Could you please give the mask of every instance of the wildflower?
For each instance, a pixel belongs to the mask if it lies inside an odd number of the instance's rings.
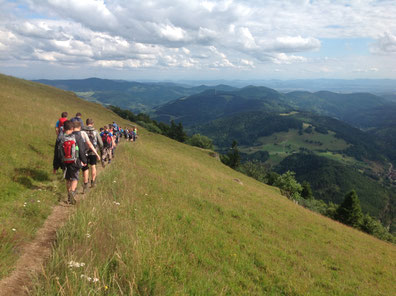
[[[115,201],[113,203],[118,206],[120,205],[120,203]]]
[[[37,203],[40,203],[40,200],[37,200]]]
[[[90,238],[91,236],[88,232],[86,235],[87,238]]]
[[[114,180],[113,183],[116,183],[116,180]]]
[[[108,288],[108,286],[106,284],[104,288],[105,288],[106,291]]]
[[[100,280],[97,278],[93,278],[92,281],[94,282],[98,282]]]
[[[11,230],[15,232],[17,230],[15,228],[11,228],[13,229]]]
[[[145,193],[145,197],[146,196],[149,194]]]
[[[85,266],[85,263],[84,262],[78,263],[80,262],[71,261],[68,263],[68,267],[71,268],[75,267],[77,268]]]

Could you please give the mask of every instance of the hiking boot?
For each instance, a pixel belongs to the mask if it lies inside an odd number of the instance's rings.
[[[96,180],[91,180],[91,188],[94,188],[96,185]]]
[[[84,183],[83,186],[83,194],[87,193],[88,191],[88,183]]]
[[[68,194],[68,204],[70,204],[75,205],[76,203],[75,196],[76,192],[74,191],[70,191]]]

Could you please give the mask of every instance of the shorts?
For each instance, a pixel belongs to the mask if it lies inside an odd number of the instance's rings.
[[[92,166],[97,164],[97,156],[95,155],[88,155],[87,158],[88,161],[86,166],[82,167],[82,171],[85,171],[89,169],[89,165],[91,165]]]
[[[79,173],[80,167],[79,167],[75,164],[67,164],[65,168],[65,179],[67,180],[74,181],[78,181],[79,177]]]

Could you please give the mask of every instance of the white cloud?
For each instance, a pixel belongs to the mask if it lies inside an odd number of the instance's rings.
[[[182,28],[173,26],[174,25],[165,25],[163,24],[157,27],[157,31],[160,37],[164,38],[170,41],[180,41],[186,38],[186,32]]]
[[[278,53],[273,56],[272,59],[275,64],[289,64],[295,62],[303,62],[307,60],[307,59],[301,56],[289,55],[284,54],[286,53]]]
[[[319,49],[322,43],[318,39],[310,37],[308,38],[304,38],[300,36],[281,36],[276,38],[273,42],[269,42],[268,50],[274,51],[291,52],[299,52],[315,50]]]
[[[372,47],[370,52],[377,54],[395,54],[396,52],[396,34],[393,34],[389,32],[386,32],[380,36]]]
[[[396,54],[396,1],[369,1],[353,0],[349,1],[267,0],[203,0],[154,0],[148,1],[124,0],[0,0],[0,60],[5,61],[41,61],[51,63],[59,62],[87,66],[92,65],[109,68],[114,67],[119,69],[157,67],[204,69],[245,67],[260,69],[264,64],[289,65],[309,64],[308,52],[320,52],[322,45],[320,40],[324,38],[368,38],[376,41],[371,48],[371,53],[380,56],[362,69],[378,69],[366,73],[379,73],[394,63],[386,59]],[[321,59],[321,64],[330,62]],[[354,66],[349,69],[360,68]]]

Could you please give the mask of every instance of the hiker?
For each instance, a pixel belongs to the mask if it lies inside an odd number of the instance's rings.
[[[126,141],[129,141],[129,131],[127,127],[125,127],[124,130],[124,137]]]
[[[114,158],[114,155],[115,149],[118,143],[116,134],[115,133],[113,125],[109,124],[108,126],[109,134],[110,134],[112,139],[112,143],[111,152],[112,158]]]
[[[136,141],[137,139],[137,130],[136,126],[133,126],[132,131],[133,129],[133,134],[132,132],[133,137],[133,141]]]
[[[66,181],[66,187],[68,195],[68,200],[66,201],[70,204],[76,204],[75,196],[79,177],[79,170],[86,165],[87,161],[85,153],[85,144],[83,139],[80,134],[74,132],[74,124],[68,120],[64,122],[63,129],[64,131],[57,143],[54,155],[53,172],[55,175],[57,171],[63,164],[65,168],[64,177]]]
[[[63,112],[62,111],[61,116],[57,122],[56,121],[55,130],[58,137],[61,131],[62,133],[64,123],[67,119],[68,115],[68,112]]]
[[[77,121],[81,123],[81,127],[84,127],[83,121],[81,117],[83,115],[79,112],[75,114],[77,115],[71,119],[72,122],[76,122]]]
[[[103,144],[102,159],[101,163],[104,168],[106,160],[110,165],[112,157],[112,152],[113,140],[112,135],[109,131],[108,127],[104,125],[103,132],[100,134],[101,136]]]
[[[86,150],[84,151],[85,155],[88,155],[90,152],[94,154],[99,161],[101,159],[99,155],[94,146],[90,140],[89,137],[86,132],[81,130],[81,124],[79,121],[75,121],[73,122],[74,128],[74,133],[81,135],[81,136],[84,141]],[[88,180],[84,180],[83,189],[83,193],[87,193],[86,192],[88,189]],[[84,171],[85,170],[89,168],[83,168],[83,173]]]
[[[134,134],[133,128],[130,128],[129,131],[129,138],[132,143],[134,141],[133,132]]]
[[[87,187],[89,182],[89,164],[91,167],[91,188],[95,187],[96,181],[96,166],[98,158],[92,150],[88,150],[88,161],[87,166],[82,168],[84,180],[84,184],[83,189],[85,193]],[[98,131],[94,129],[94,123],[93,119],[86,119],[86,126],[84,126],[83,130],[88,136],[89,140],[92,144],[97,154],[99,147],[99,151],[103,151],[103,142],[100,136]]]

